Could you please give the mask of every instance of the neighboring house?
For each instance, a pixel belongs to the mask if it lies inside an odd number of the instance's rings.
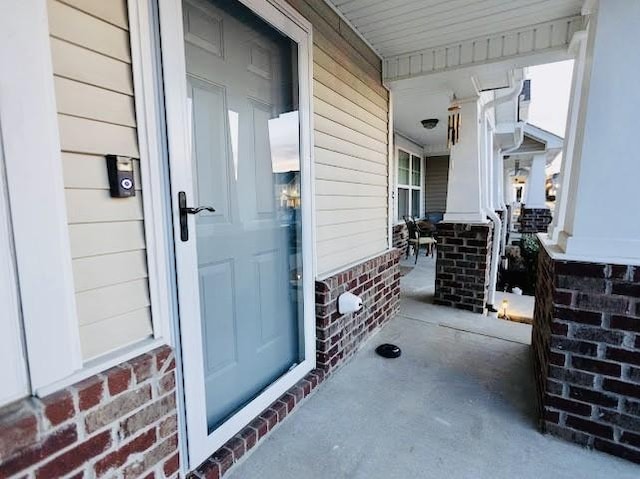
[[[593,394],[613,396],[621,408],[638,396],[635,365],[640,349],[636,324],[640,221],[636,221],[634,105],[629,99],[640,65],[628,46],[637,44],[640,11],[635,0],[594,3],[579,0],[525,1],[514,11],[498,0],[460,2],[460,10],[408,0],[370,3],[357,0],[2,0],[0,8],[0,295],[4,306],[0,332],[0,477],[219,477],[258,443],[398,312],[400,277],[394,227],[403,214],[440,214],[436,302],[483,313],[492,305],[505,204],[503,156],[519,146],[525,128],[520,101],[525,66],[571,58],[577,60],[561,187],[565,192],[548,236],[542,236],[541,267],[549,276],[538,295],[534,340],[541,409],[546,430],[624,457],[640,457],[640,448],[618,416],[599,415],[601,400],[583,396],[577,410],[571,379],[579,352],[619,369],[613,376],[593,366]],[[588,282],[557,280],[554,271],[616,283],[595,295]],[[337,311],[337,298],[347,290],[363,298],[364,308],[355,312]],[[594,335],[573,337],[586,314]],[[612,347],[606,327],[623,331],[624,341]],[[450,106],[461,128],[447,131]],[[435,117],[439,124],[427,133],[421,122]],[[484,3],[492,4],[489,22]]]

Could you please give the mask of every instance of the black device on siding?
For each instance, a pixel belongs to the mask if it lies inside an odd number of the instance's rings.
[[[133,159],[129,157],[114,155],[106,155],[107,167],[111,197],[121,198],[135,196],[135,185],[134,178]]]

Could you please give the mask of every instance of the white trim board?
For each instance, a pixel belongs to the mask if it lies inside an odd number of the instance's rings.
[[[506,61],[512,61],[526,65],[548,63],[571,57],[568,51],[570,40],[575,32],[584,29],[584,16],[573,16],[516,29],[445,45],[387,57],[383,61],[383,82],[389,82],[473,66],[477,66]]]
[[[4,158],[2,139],[2,126],[0,123],[0,302],[3,308],[3,319],[0,323],[0,385],[0,407],[12,401],[28,395],[30,391],[30,387],[27,374],[27,363],[24,350],[22,324],[19,300],[19,295],[13,243],[13,236],[10,218],[9,204],[6,185]]]

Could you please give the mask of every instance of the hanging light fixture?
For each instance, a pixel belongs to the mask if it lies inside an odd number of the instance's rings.
[[[439,121],[437,118],[432,118],[428,119],[425,119],[421,121],[422,126],[426,129],[430,130],[435,128],[438,125]]]
[[[456,104],[452,104],[448,109],[449,113],[448,118],[447,139],[448,149],[455,145],[459,142],[460,124],[460,106]]]

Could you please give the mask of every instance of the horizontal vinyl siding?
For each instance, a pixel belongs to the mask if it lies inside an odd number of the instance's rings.
[[[314,30],[313,67],[314,109],[314,135],[316,227],[316,249],[318,274],[323,275],[387,250],[388,183],[388,94],[381,82],[381,61],[324,1],[308,0],[290,0],[288,1],[312,23]]]
[[[446,209],[449,163],[449,156],[439,156],[437,157],[429,157],[426,159],[425,182],[425,213],[444,213]]]
[[[48,0],[52,55],[71,249],[81,343],[84,358],[89,359],[148,337],[152,334],[139,164],[126,0]],[[136,197],[119,199],[110,198],[105,160],[106,153],[135,157]]]

